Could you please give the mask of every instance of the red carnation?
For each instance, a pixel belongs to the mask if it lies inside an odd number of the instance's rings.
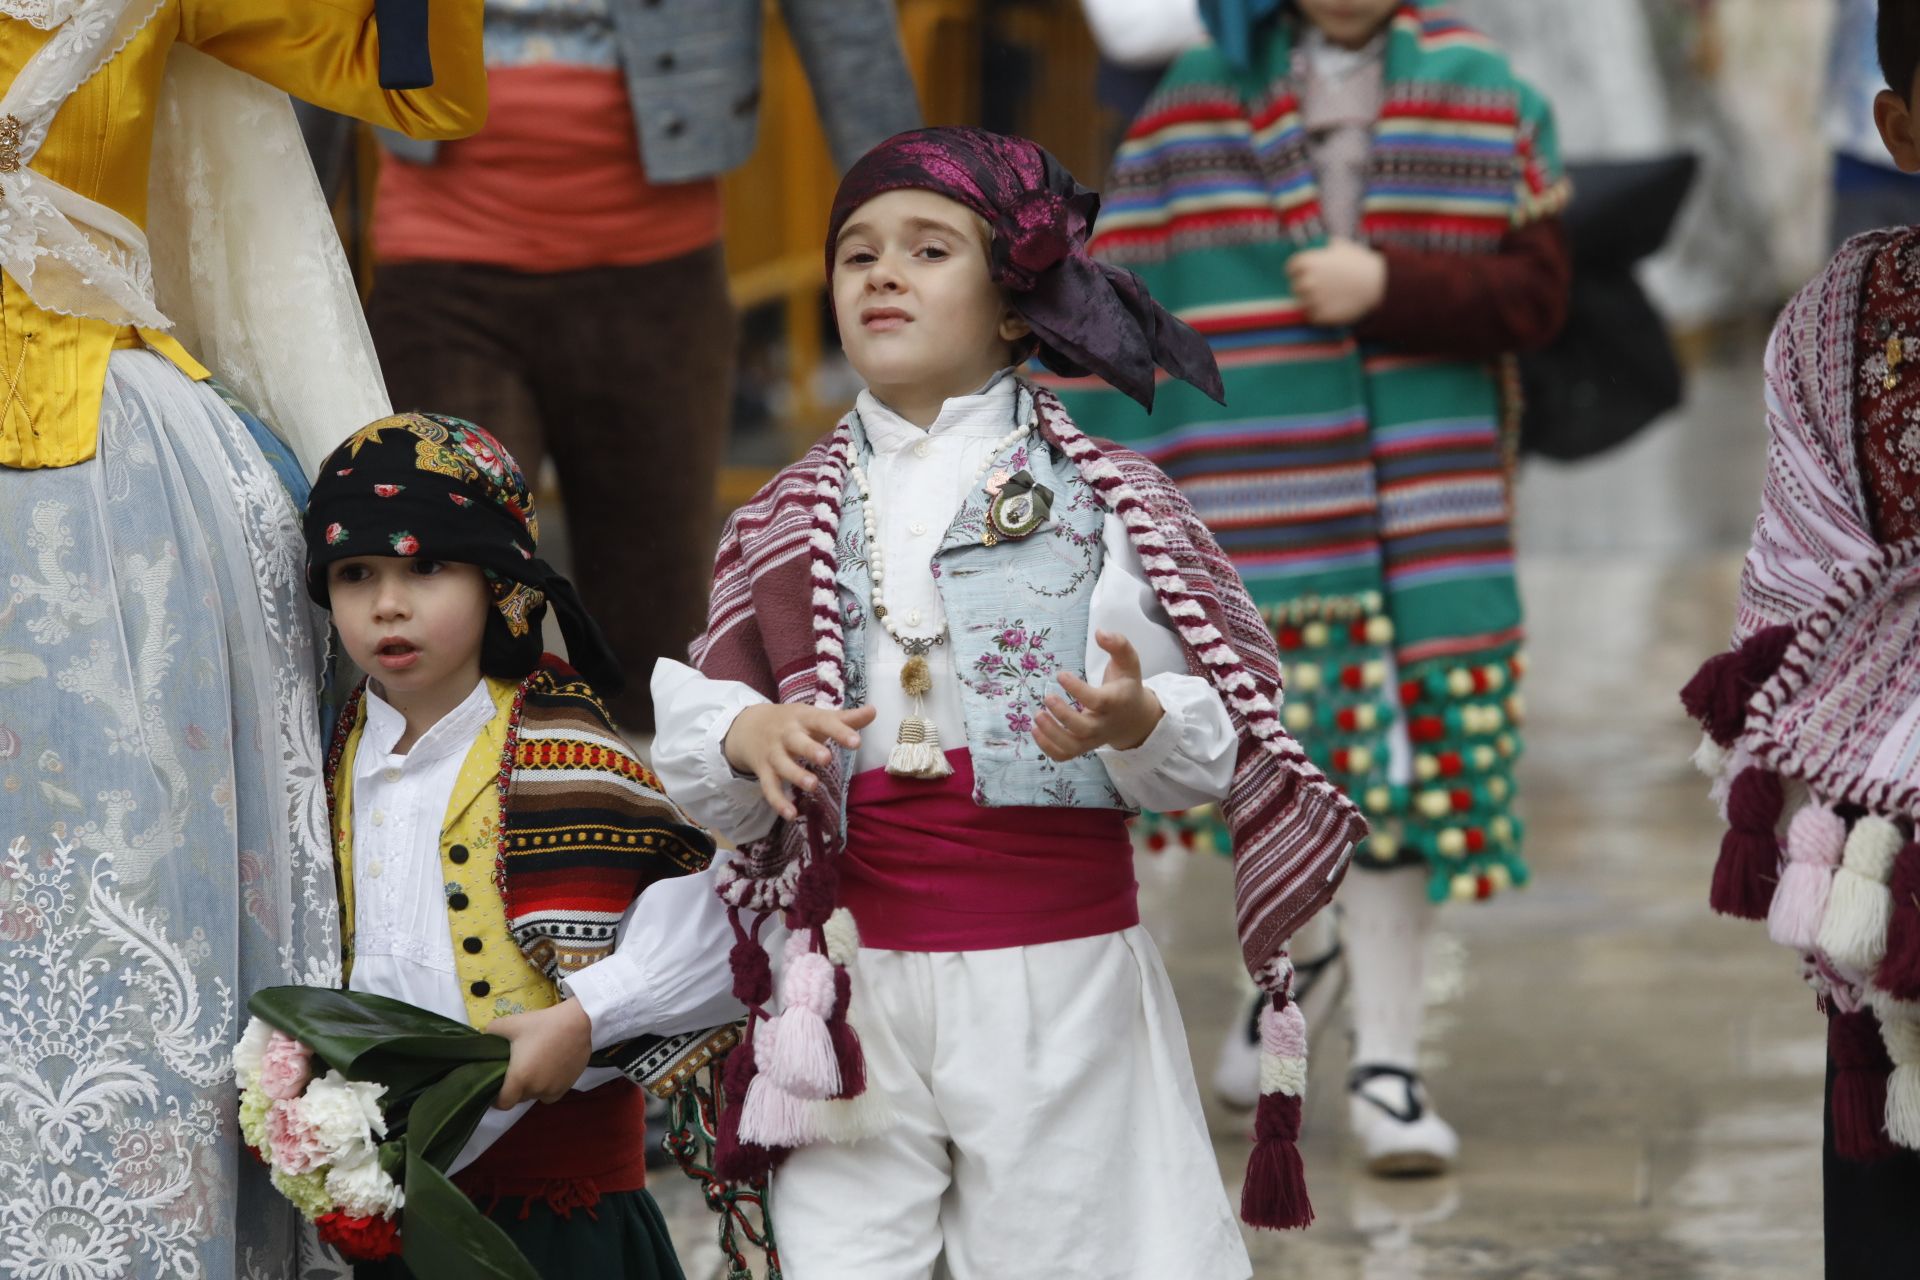
[[[339,1210],[320,1216],[315,1225],[320,1239],[352,1261],[378,1261],[398,1254],[401,1249],[399,1226],[396,1219],[377,1217],[350,1217]]]

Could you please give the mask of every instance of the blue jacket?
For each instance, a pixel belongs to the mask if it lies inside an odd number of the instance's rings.
[[[608,0],[647,176],[654,183],[683,182],[722,175],[744,163],[754,150],[761,97],[763,6],[761,0]],[[879,141],[920,124],[918,101],[901,46],[893,0],[779,0],[782,14],[802,61],[835,163],[842,171]],[[397,157],[416,163],[432,163],[439,144],[414,140],[382,130],[382,141]]]

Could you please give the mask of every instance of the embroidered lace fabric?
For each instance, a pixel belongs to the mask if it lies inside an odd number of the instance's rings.
[[[56,471],[0,470],[0,691],[0,1256],[20,1274],[90,1280],[137,1276],[288,1276],[298,1224],[238,1149],[229,1058],[248,991],[277,982],[335,983],[339,942],[317,739],[315,621],[301,584],[301,546],[293,506],[240,420],[219,396],[150,352],[120,351],[111,357],[96,459]]]

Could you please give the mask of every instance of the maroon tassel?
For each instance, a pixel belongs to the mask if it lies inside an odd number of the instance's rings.
[[[1920,843],[1908,843],[1894,861],[1889,881],[1893,909],[1888,928],[1886,954],[1875,976],[1875,985],[1896,999],[1904,1001],[1920,1001]]]
[[[1307,1190],[1303,1162],[1298,1146],[1303,1100],[1275,1092],[1261,1095],[1255,1118],[1255,1143],[1248,1167],[1241,1205],[1241,1218],[1255,1228],[1283,1230],[1302,1228],[1314,1221]]]
[[[822,928],[835,908],[838,890],[838,873],[836,864],[829,858],[822,857],[810,861],[797,878],[787,918],[789,927],[796,930]]]
[[[828,1026],[841,1078],[841,1090],[833,1096],[841,1101],[860,1097],[867,1090],[863,1049],[857,1033],[847,1020],[851,994],[851,974],[843,967],[835,966],[835,999]]]
[[[1870,1010],[1863,1010],[1835,1016],[1830,1020],[1828,1049],[1833,1077],[1831,1089],[1831,1120],[1835,1150],[1841,1158],[1858,1163],[1882,1161],[1899,1151],[1885,1132],[1887,1082],[1894,1068],[1883,1041],[1877,1020]]]
[[[717,1112],[714,1172],[723,1181],[737,1186],[762,1181],[777,1167],[787,1153],[740,1140],[739,1127],[747,1091],[757,1073],[751,1038],[729,1052],[724,1062],[721,1095],[715,1098]]]
[[[1794,636],[1794,627],[1784,624],[1759,630],[1738,648],[1708,659],[1680,693],[1684,707],[1721,747],[1731,746],[1744,729],[1747,707],[1754,693],[1776,673]]]
[[[1718,913],[1742,919],[1766,920],[1779,875],[1780,849],[1776,828],[1785,801],[1780,776],[1759,767],[1749,767],[1734,779],[1729,797],[1729,825],[1714,872],[1710,898],[1711,907]]]
[[[764,947],[754,938],[742,938],[730,949],[729,960],[733,980],[732,989],[734,996],[751,1009],[763,1006],[772,999],[774,986],[770,959]]]

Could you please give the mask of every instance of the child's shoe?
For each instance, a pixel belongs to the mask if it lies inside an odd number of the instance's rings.
[[[1419,1074],[1398,1067],[1378,1064],[1355,1065],[1350,1076],[1350,1122],[1368,1172],[1379,1177],[1426,1177],[1447,1173],[1458,1159],[1459,1141],[1456,1131],[1431,1109]]]

